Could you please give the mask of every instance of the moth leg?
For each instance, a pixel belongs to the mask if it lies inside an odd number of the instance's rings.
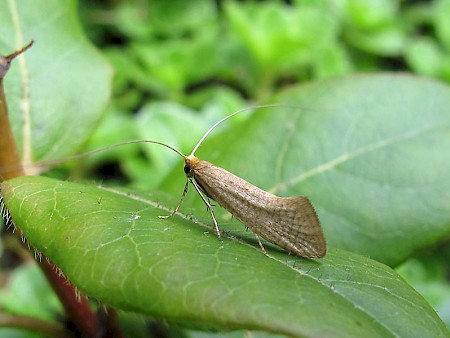
[[[175,208],[173,212],[172,212],[168,215],[167,215],[157,216],[162,219],[166,219],[173,216],[176,212],[177,213],[186,195],[187,194],[189,181],[187,181],[182,195],[179,203],[176,208]]]
[[[207,199],[209,203],[212,207],[213,207],[217,206],[211,202],[211,199],[207,197]]]
[[[207,207],[209,211],[212,218],[217,235],[219,240],[221,240],[221,237],[219,228],[214,214],[212,205],[209,203],[208,199],[204,196],[195,180],[191,180],[191,182],[198,193]]]
[[[259,236],[255,233],[254,234],[262,251],[266,256],[269,256],[262,243],[260,240]]]

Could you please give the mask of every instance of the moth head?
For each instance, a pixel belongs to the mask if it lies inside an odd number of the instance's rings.
[[[196,156],[192,155],[190,155],[185,157],[185,162],[184,171],[186,175],[188,178],[192,178],[194,175],[194,169],[195,165],[199,162],[199,160]]]

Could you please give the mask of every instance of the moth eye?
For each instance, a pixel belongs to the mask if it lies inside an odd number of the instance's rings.
[[[191,170],[191,168],[190,164],[186,164],[184,167],[184,170],[185,174],[188,174],[186,175],[190,174]]]

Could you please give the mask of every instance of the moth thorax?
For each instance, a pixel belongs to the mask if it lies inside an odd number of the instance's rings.
[[[187,177],[189,178],[193,177],[194,173],[194,171],[193,169],[195,166],[199,161],[199,160],[196,156],[192,155],[188,155],[190,156],[185,157],[185,161],[184,172],[185,172]]]

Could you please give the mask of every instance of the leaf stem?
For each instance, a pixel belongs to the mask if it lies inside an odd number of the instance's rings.
[[[8,110],[4,93],[3,82],[3,78],[0,76],[0,168],[13,168],[0,175],[0,182],[14,177],[23,176],[24,172],[18,152],[17,146],[13,135],[9,119]],[[0,63],[2,58],[0,57]]]

